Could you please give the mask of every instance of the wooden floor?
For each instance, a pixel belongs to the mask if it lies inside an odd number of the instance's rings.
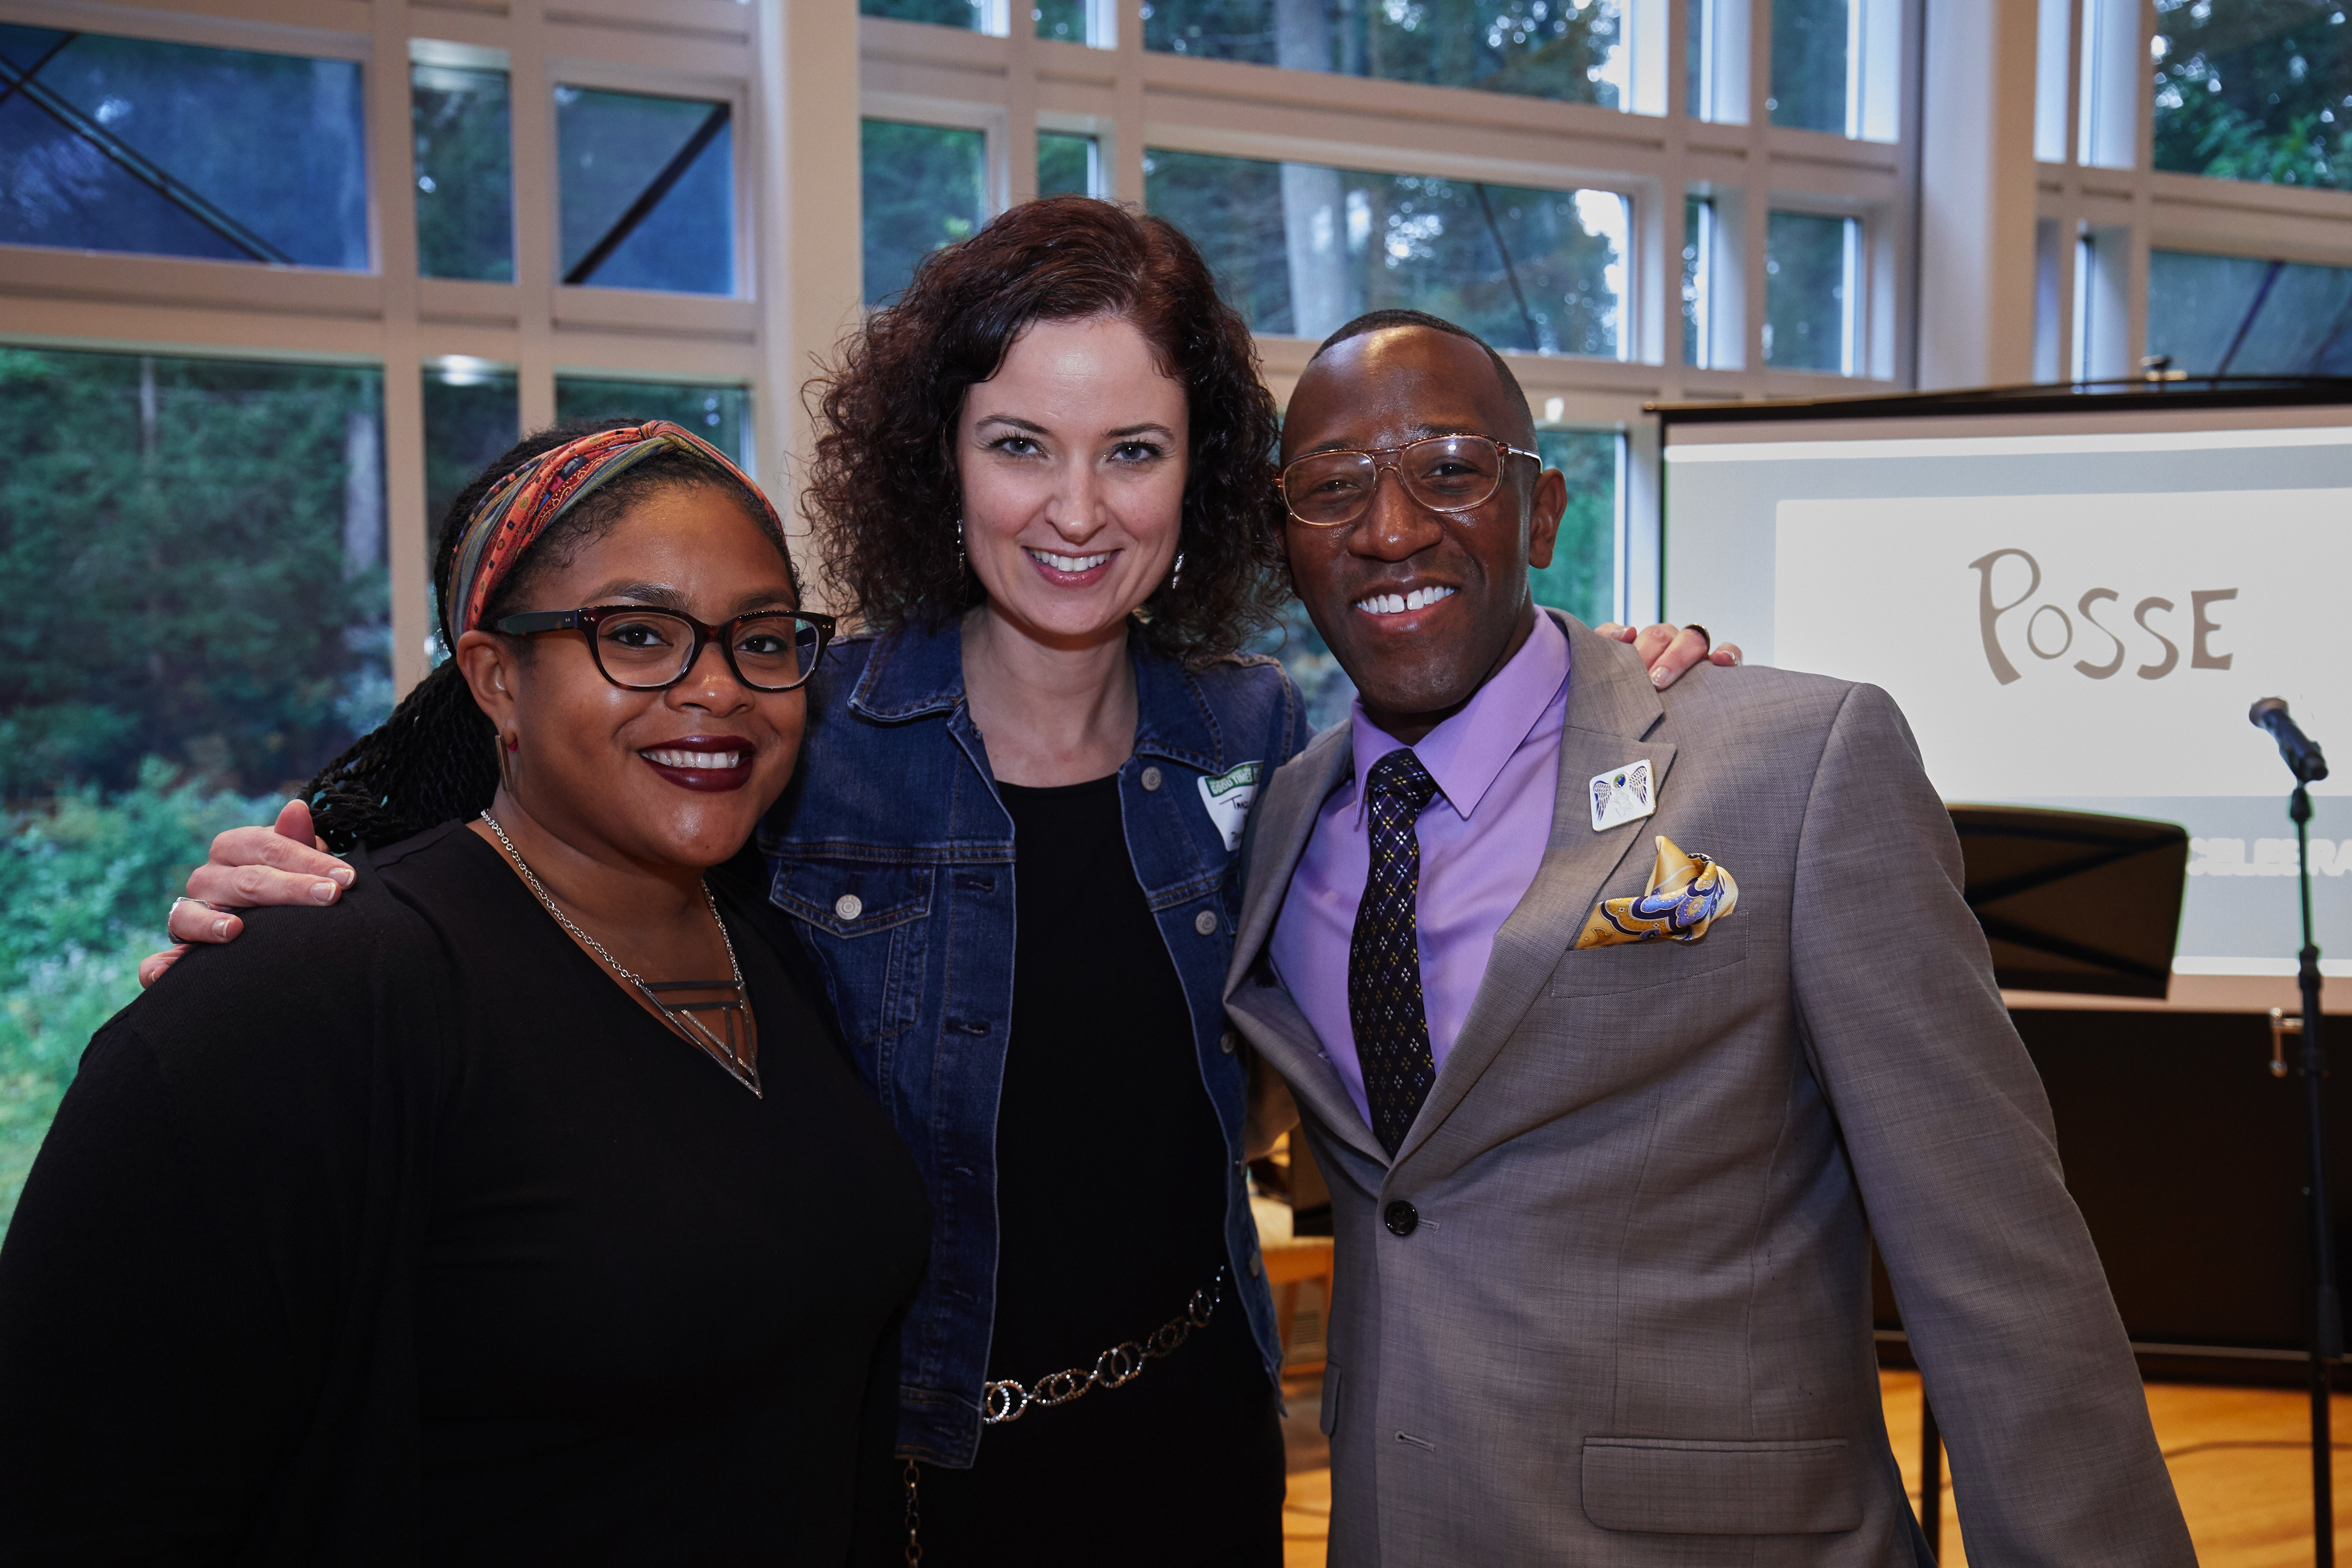
[[[2307,1400],[2298,1392],[2151,1384],[2147,1390],[2153,1426],[2168,1461],[2201,1568],[2280,1568],[2312,1563]],[[1285,1517],[1286,1568],[1321,1568],[1331,1506],[1328,1451],[1315,1424],[1320,1384],[1309,1378],[1287,1385],[1291,1415],[1285,1426],[1292,1474]],[[1891,1372],[1881,1375],[1888,1431],[1916,1507],[1919,1476],[1919,1381],[1916,1374]],[[2337,1552],[2352,1554],[2352,1396],[2337,1396],[2335,1406]],[[1956,1519],[1947,1474],[1942,1563],[1948,1568],[1965,1565],[1965,1529]]]

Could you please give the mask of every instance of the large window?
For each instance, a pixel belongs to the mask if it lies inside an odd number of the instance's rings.
[[[709,294],[734,292],[733,172],[729,104],[568,87],[556,89],[562,237],[560,277],[564,283]]]
[[[1546,191],[1478,182],[1154,151],[1146,159],[1146,205],[1186,229],[1209,256],[1229,297],[1259,332],[1320,338],[1365,310],[1396,307],[1425,309],[1477,331],[1498,348],[1549,354],[1620,355],[1620,302],[1630,203],[1605,191]]]
[[[0,476],[0,564],[12,601],[0,669],[0,1224],[12,1208],[38,1139],[91,1029],[136,993],[135,958],[156,945],[161,908],[215,828],[252,819],[390,711],[393,698],[381,440],[381,375],[371,370],[0,348],[0,413],[16,434]]]
[[[360,68],[355,61],[218,48],[0,24],[0,243],[355,269],[370,266]]]

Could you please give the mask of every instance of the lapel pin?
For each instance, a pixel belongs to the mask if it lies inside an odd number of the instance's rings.
[[[1592,831],[1599,832],[1654,814],[1656,797],[1650,760],[1644,758],[1595,776],[1590,781]]]

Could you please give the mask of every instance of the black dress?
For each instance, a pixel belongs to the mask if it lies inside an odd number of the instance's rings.
[[[96,1037],[31,1176],[0,1258],[0,1562],[839,1563],[847,1556],[861,1457],[884,1479],[895,1409],[894,1319],[923,1268],[929,1216],[917,1169],[762,930],[763,901],[729,899],[727,913],[758,1021],[763,1099],[658,1024],[562,933],[492,848],[455,822],[375,855],[335,909],[251,911],[244,940],[192,954]]]
[[[1091,1368],[1101,1351],[1166,1324],[1224,1267],[1225,1142],[1199,1070],[1186,996],[1133,870],[1115,777],[1062,788],[998,787],[1014,823],[1016,907],[1014,1002],[997,1124],[999,1261],[988,1376],[1032,1385],[1051,1371]],[[972,1469],[919,1469],[924,1560],[953,1567],[981,1563],[1279,1565],[1285,1474],[1277,1405],[1229,1273],[1210,1325],[1131,1382],[985,1428]]]

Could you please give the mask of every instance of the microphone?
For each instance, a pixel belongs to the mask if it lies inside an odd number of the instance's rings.
[[[2288,704],[2282,698],[2269,697],[2255,701],[2249,712],[2250,722],[2269,733],[2276,742],[2284,760],[2300,782],[2307,784],[2328,778],[2328,768],[2319,746],[2304,734],[2288,714]]]

